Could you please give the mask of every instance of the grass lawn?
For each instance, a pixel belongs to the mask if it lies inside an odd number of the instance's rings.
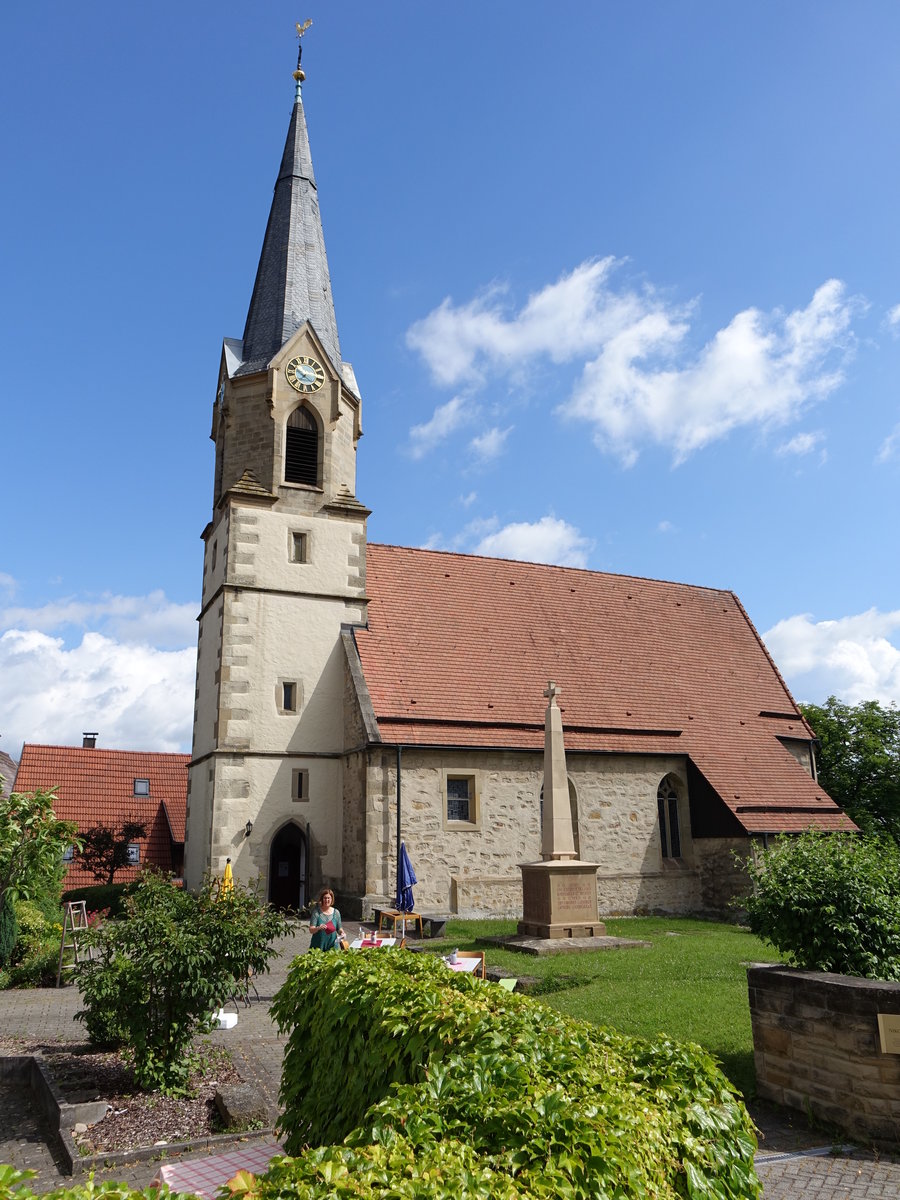
[[[532,994],[562,1012],[630,1034],[646,1036],[661,1034],[698,1043],[719,1060],[728,1076],[749,1100],[756,1092],[745,962],[778,961],[778,955],[746,930],[732,925],[682,918],[650,917],[606,920],[607,934],[651,942],[647,948],[534,957],[492,947],[486,948],[487,962],[515,974],[536,977],[540,982]],[[476,948],[476,939],[516,932],[514,921],[450,921],[446,940],[461,948]]]

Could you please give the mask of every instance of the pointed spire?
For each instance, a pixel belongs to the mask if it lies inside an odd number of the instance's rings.
[[[298,59],[295,99],[245,327],[243,339],[243,373],[263,367],[306,320],[310,321],[337,371],[341,369],[340,349],[316,186],[300,89],[304,75]]]

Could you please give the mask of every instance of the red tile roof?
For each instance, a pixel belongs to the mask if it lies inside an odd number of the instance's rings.
[[[354,634],[382,739],[390,743],[541,749],[547,680],[558,683],[567,749],[575,751],[688,755],[747,832],[794,831],[809,827],[856,828],[779,741],[779,737],[809,742],[813,736],[736,595],[728,591],[576,569],[370,544],[367,551],[368,628]]]
[[[186,804],[188,754],[95,749],[27,744],[23,747],[14,790],[22,792],[58,787],[58,800],[53,808],[58,818],[76,822],[81,832],[100,824],[115,828],[132,819],[146,824],[148,837],[140,839],[141,865],[153,863],[166,870],[178,867],[172,856],[172,842],[183,842]],[[98,882],[80,864],[77,858],[70,864],[65,883],[68,889]],[[116,882],[125,882],[138,875],[139,867],[127,867],[116,873]],[[135,779],[149,780],[149,796],[134,796]]]

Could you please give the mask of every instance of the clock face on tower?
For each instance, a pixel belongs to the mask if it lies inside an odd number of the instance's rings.
[[[289,361],[285,368],[286,377],[292,388],[301,393],[310,393],[319,389],[325,381],[325,375],[323,367],[313,358],[305,356],[296,356]]]

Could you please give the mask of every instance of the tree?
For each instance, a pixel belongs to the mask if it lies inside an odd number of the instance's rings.
[[[5,797],[0,796],[0,967],[9,959],[17,938],[17,924],[14,906],[14,900],[38,898],[51,889],[58,889],[63,873],[63,855],[68,845],[77,844],[75,824],[56,820],[53,811],[54,791],[38,791],[30,794],[11,793]]]
[[[823,706],[801,704],[801,710],[821,743],[817,758],[819,782],[865,833],[889,834],[900,843],[900,709],[893,705],[885,706],[876,701],[864,701],[852,707],[831,696]]]
[[[239,884],[221,898],[210,883],[196,896],[173,885],[169,878],[152,869],[145,871],[126,901],[126,916],[97,925],[89,935],[100,956],[77,964],[75,975],[86,1008],[75,1016],[85,1022],[90,1040],[103,1044],[122,1042],[133,1052],[136,1079],[143,1088],[183,1093],[196,1057],[190,1048],[195,1035],[212,1029],[214,1012],[238,989],[251,972],[262,973],[275,953],[272,941],[289,928],[285,919]]]
[[[129,864],[128,846],[138,839],[146,837],[146,825],[142,822],[131,820],[122,824],[117,832],[103,824],[91,827],[82,837],[82,847],[79,852],[79,856],[87,870],[101,883],[112,884],[116,872]]]
[[[25,794],[13,792],[0,800],[0,901],[7,897],[10,902],[18,898],[33,899],[60,883],[63,871],[63,856],[69,845],[80,848],[76,824],[56,819],[52,808],[57,795],[53,789]]]

